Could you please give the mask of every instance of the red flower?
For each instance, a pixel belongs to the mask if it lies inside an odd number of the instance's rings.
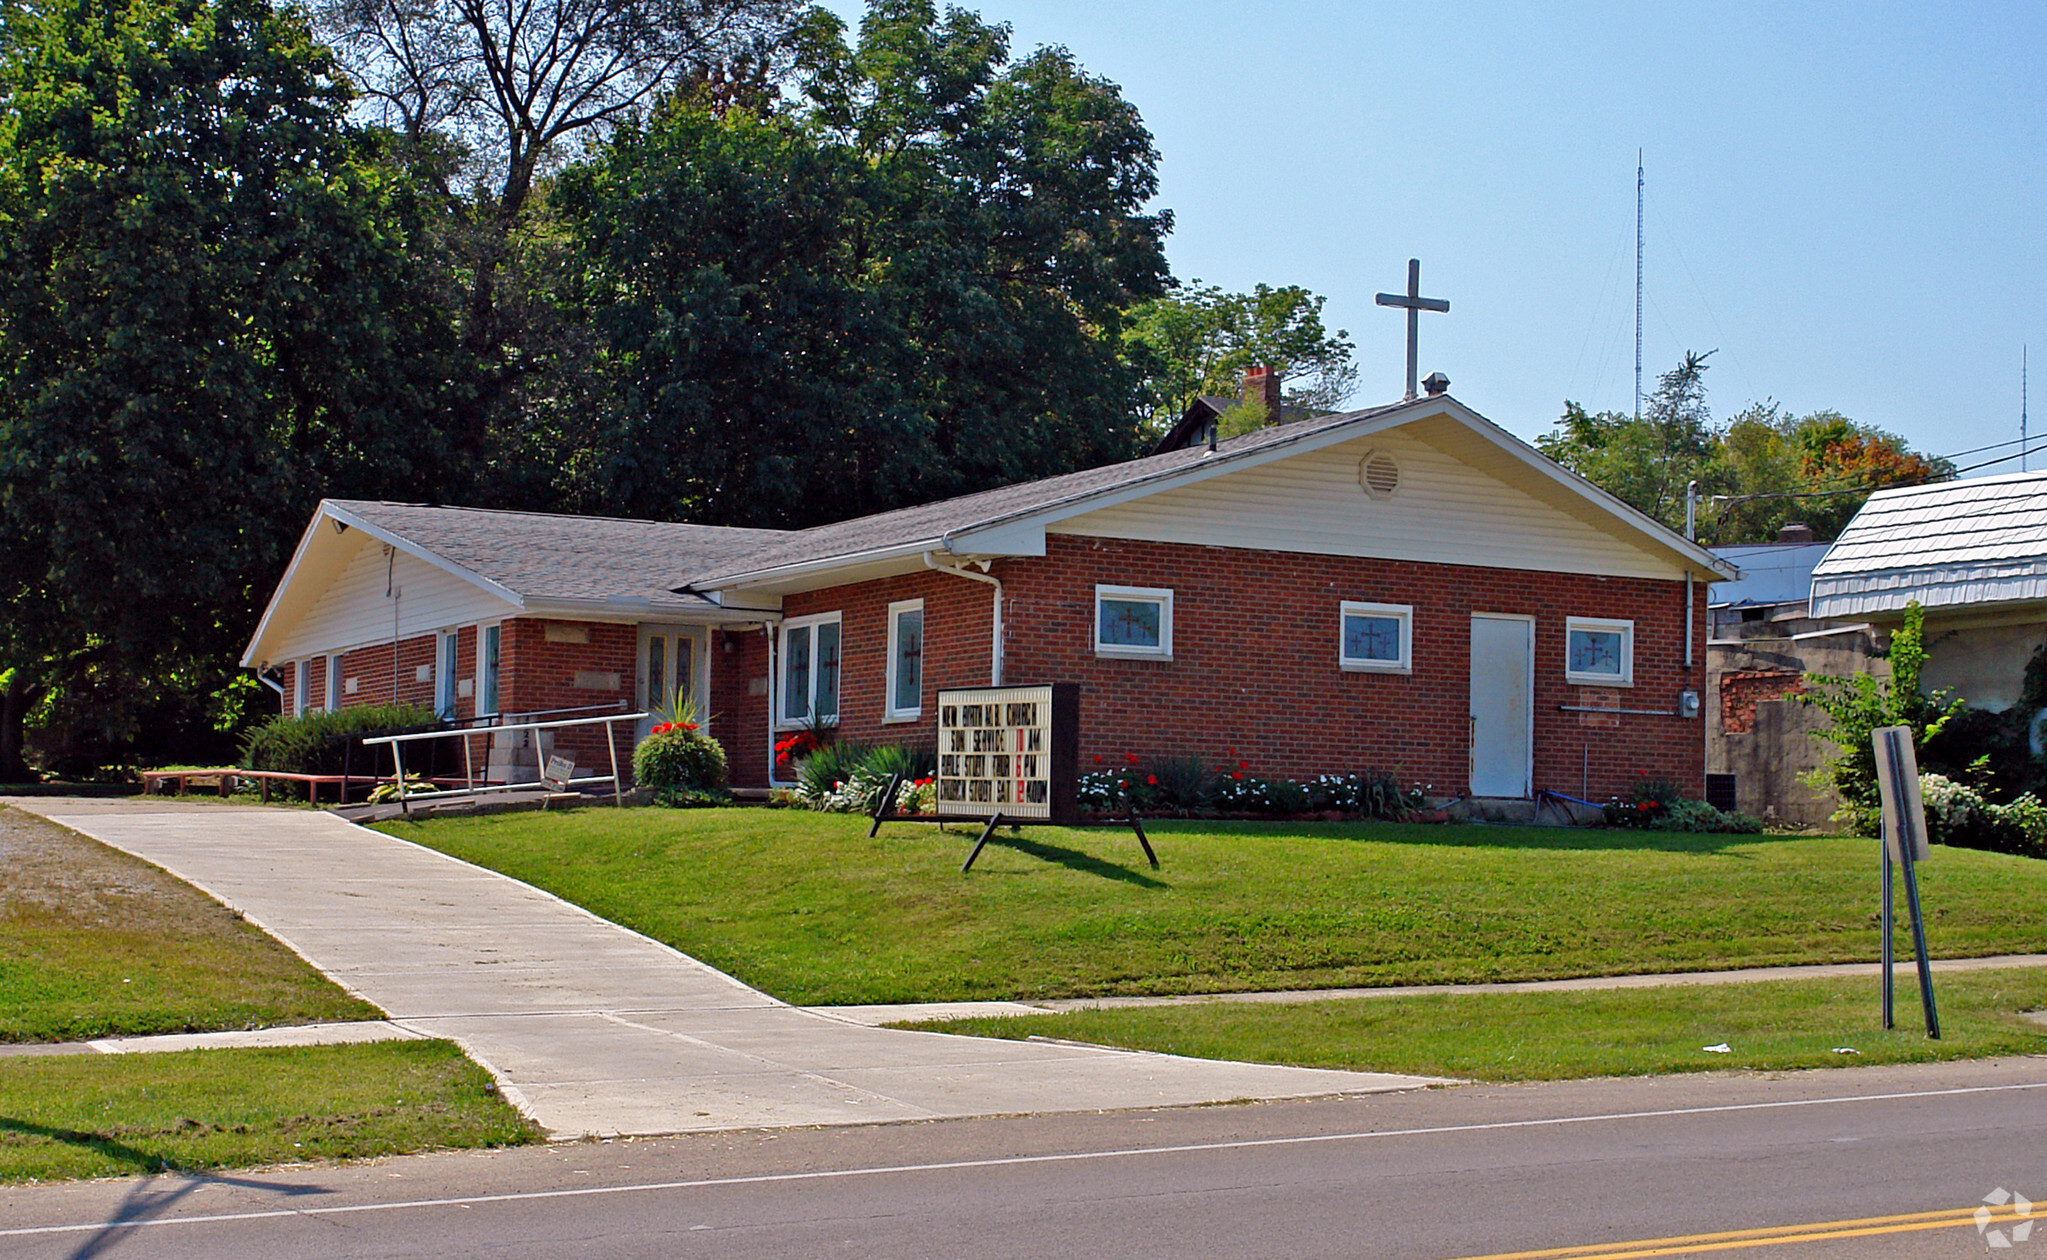
[[[1243,773],[1240,769],[1239,771],[1232,772],[1232,778],[1235,780],[1241,780],[1243,777]]]
[[[1240,761],[1238,769],[1240,770],[1246,770],[1250,767],[1248,761]]]
[[[1156,786],[1158,781],[1156,775],[1147,775],[1147,784],[1151,786]]]
[[[671,729],[679,729],[686,732],[694,731],[698,729],[698,723],[682,723],[671,727]]]
[[[1126,762],[1133,765],[1138,764],[1139,760],[1138,756],[1134,754],[1130,754],[1126,753]]]
[[[1104,762],[1104,758],[1100,755],[1095,755],[1092,761],[1096,764],[1101,764]]]

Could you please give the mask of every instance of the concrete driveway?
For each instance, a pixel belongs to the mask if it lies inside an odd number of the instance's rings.
[[[455,1041],[495,1075],[506,1097],[555,1136],[646,1134],[769,1126],[807,1126],[1043,1112],[1069,1112],[1377,1092],[1430,1085],[1430,1078],[1241,1064],[1047,1043],[1001,1041],[882,1029],[789,1006],[683,954],[518,881],[319,812],[126,800],[17,798],[6,801],[162,867],[244,914],[406,1029]]]

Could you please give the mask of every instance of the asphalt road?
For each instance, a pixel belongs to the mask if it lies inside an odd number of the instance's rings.
[[[2047,1202],[2047,1058],[1897,1068],[1448,1088],[1354,1099],[596,1142],[224,1176],[82,1183],[0,1190],[0,1256],[47,1257],[756,1257],[1460,1257],[1536,1251],[1552,1256],[1964,1257],[1991,1253],[1983,1233],[2022,1227],[2009,1200],[1980,1231],[1971,1213],[1999,1189]],[[1998,1254],[2047,1258],[2047,1225]]]

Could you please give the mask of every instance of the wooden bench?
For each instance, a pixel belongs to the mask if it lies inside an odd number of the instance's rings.
[[[174,784],[175,794],[185,794],[194,782],[211,783],[222,797],[231,796],[239,780],[252,780],[258,783],[262,802],[269,803],[272,782],[293,782],[305,784],[311,801],[318,804],[320,786],[335,786],[337,803],[344,802],[347,788],[359,783],[373,786],[382,780],[377,776],[317,775],[291,772],[261,771],[230,767],[218,768],[146,771],[141,775],[145,794],[154,794],[163,790],[166,784]]]

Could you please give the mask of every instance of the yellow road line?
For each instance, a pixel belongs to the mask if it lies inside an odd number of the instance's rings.
[[[1620,1260],[1722,1251],[1736,1248],[1864,1237],[1976,1225],[1976,1206],[1929,1212],[1627,1241],[1464,1257],[1460,1260]],[[2019,1216],[2013,1207],[1994,1208],[1987,1225],[2037,1219]]]

